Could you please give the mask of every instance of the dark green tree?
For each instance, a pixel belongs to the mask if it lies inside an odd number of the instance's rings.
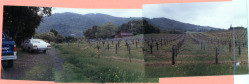
[[[87,30],[83,32],[84,36],[88,39],[92,39],[96,38],[96,34],[98,31],[99,27],[95,25],[96,26],[94,26],[91,28],[90,28]]]
[[[39,36],[41,40],[42,39],[48,41],[50,44],[51,41],[54,42],[56,38],[54,34],[55,33],[49,32],[48,33],[44,33]]]
[[[144,29],[144,34],[156,33],[160,33],[160,29],[156,27],[151,24],[150,24],[145,20],[143,20],[143,29],[144,27],[143,31]]]
[[[115,35],[116,31],[116,29],[115,25],[111,24],[113,23],[107,22],[109,23],[106,23],[102,25],[101,24],[100,31],[96,32],[100,34],[97,35],[98,38],[105,38],[103,39],[108,38],[110,38]]]
[[[65,39],[66,42],[70,42],[74,41],[75,38],[71,36],[66,36]]]
[[[65,38],[60,34],[59,33],[56,37],[56,43],[62,43],[63,42]]]
[[[35,33],[36,28],[38,27],[44,16],[50,16],[51,14],[51,7],[39,7],[21,6],[4,6],[3,17],[3,32],[8,34],[8,36],[12,37],[14,41],[18,44],[22,42],[23,40],[31,38]]]
[[[139,34],[145,34],[156,33],[160,33],[160,29],[156,27],[151,24],[150,24],[145,20],[132,20],[134,21],[130,21],[127,23],[122,24],[118,31],[123,30],[127,32],[133,33],[134,35]]]
[[[55,36],[57,36],[58,32],[56,30],[52,29],[50,29],[50,32],[54,33]]]
[[[116,26],[109,22],[106,23],[100,26],[94,26],[91,28],[90,28],[87,30],[83,32],[84,36],[88,39],[103,38],[104,39],[108,38],[112,38],[115,34],[117,29]]]

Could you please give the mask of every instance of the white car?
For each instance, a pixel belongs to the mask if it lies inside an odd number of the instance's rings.
[[[48,43],[47,43],[44,41],[40,39],[29,39],[25,41],[24,41],[21,45],[24,51],[30,51],[28,52],[39,51],[43,51],[43,53],[46,53],[46,50],[51,49],[51,45]]]

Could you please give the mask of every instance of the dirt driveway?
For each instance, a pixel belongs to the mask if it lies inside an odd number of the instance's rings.
[[[57,51],[53,48],[47,51],[46,53],[38,52],[31,53],[22,51],[21,48],[18,48],[18,59],[14,61],[14,66],[11,68],[4,68],[4,70],[1,77],[2,79],[6,79],[23,80],[32,80],[49,81],[54,81],[54,73],[55,69],[61,69],[63,64],[59,58],[57,56]]]

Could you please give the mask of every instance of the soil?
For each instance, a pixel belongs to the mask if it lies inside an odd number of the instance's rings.
[[[30,80],[49,81],[54,81],[54,71],[57,70],[62,70],[63,63],[57,56],[57,51],[53,48],[44,53],[40,51],[36,51],[31,53],[29,52],[22,51],[22,49],[20,48],[18,48],[18,56],[17,60],[14,60],[14,66],[10,68],[3,68],[3,72],[1,74],[1,78],[4,79],[24,80]]]

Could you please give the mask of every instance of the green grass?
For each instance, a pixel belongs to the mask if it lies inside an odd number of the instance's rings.
[[[146,68],[146,75],[148,75],[148,77],[177,77],[194,76],[203,76],[220,75],[229,75],[233,74],[233,65],[229,65],[217,64],[219,65],[211,64],[198,64],[195,63],[191,64],[183,64],[179,65],[165,66],[160,67],[148,66]]]
[[[53,67],[45,66],[33,66],[31,69],[26,72],[25,73],[24,78],[23,76],[22,80],[37,80],[50,81],[54,80],[54,68]]]
[[[59,50],[60,52],[59,56],[63,61],[64,62],[63,69],[62,71],[56,71],[55,76],[56,83],[57,82],[95,82],[99,83],[110,82],[158,82],[158,78],[145,78],[145,70],[144,64],[133,62],[122,61],[116,60],[110,58],[106,58],[106,56],[114,56],[122,58],[127,57],[124,55],[125,56],[120,56],[120,54],[116,55],[112,53],[102,52],[102,53],[99,59],[97,55],[98,55],[97,50],[91,47],[86,43],[81,43],[79,48],[76,44],[70,44],[70,47],[66,44],[55,44],[55,48]],[[121,52],[120,50],[119,53]]]

